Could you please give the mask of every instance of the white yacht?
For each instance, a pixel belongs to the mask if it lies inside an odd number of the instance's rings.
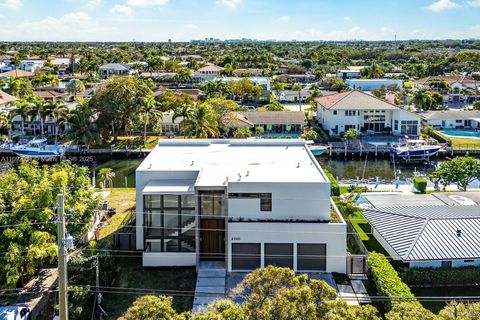
[[[32,158],[42,158],[63,156],[65,150],[63,146],[59,145],[48,145],[47,139],[34,139],[25,144],[11,147],[10,150],[16,154],[16,155],[21,156]]]

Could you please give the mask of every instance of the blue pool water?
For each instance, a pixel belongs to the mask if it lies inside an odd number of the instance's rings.
[[[476,139],[480,139],[480,132],[470,131],[472,130],[465,130],[454,129],[450,130],[441,130],[442,133],[447,136],[454,137],[471,138]]]

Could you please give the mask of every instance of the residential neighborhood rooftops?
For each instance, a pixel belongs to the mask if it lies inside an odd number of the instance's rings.
[[[427,85],[434,80],[442,80],[447,82],[450,84],[457,83],[455,82],[462,83],[474,83],[475,81],[474,79],[465,75],[443,75],[439,76],[431,76],[419,79],[414,82],[418,85]]]
[[[245,112],[240,112],[240,114],[244,116],[246,120],[250,122],[255,125],[276,124],[299,124],[303,125],[307,123],[307,120],[304,112],[300,111],[249,111]]]
[[[17,100],[17,98],[5,92],[0,90],[0,105],[4,105]]]
[[[99,67],[100,70],[129,70],[131,69],[131,65],[127,64],[113,63],[107,63],[109,64],[105,64]]]
[[[392,104],[378,98],[374,96],[357,90],[353,90],[316,98],[315,101],[327,109],[354,110],[370,110],[374,109],[383,110],[394,110],[401,109],[397,106]]]
[[[446,110],[442,111],[428,111],[421,113],[422,117],[427,120],[463,120],[476,119],[480,119],[480,111],[461,111]]]
[[[8,78],[12,77],[17,78],[30,78],[35,76],[36,75],[32,72],[26,71],[19,69],[15,70],[12,70],[1,73],[0,74],[0,78]]]
[[[51,90],[41,90],[37,91],[34,91],[34,95],[38,97],[41,97],[45,99],[54,99],[60,97],[65,96],[65,93],[63,93]]]
[[[372,226],[403,261],[445,260],[460,259],[471,259],[480,257],[480,220],[480,206],[448,206],[414,206],[368,209],[364,210],[363,214]]]
[[[259,140],[160,140],[158,144],[136,171],[167,171],[198,172],[196,186],[222,186],[229,182],[255,182],[259,183],[282,182],[302,182],[306,183],[327,182],[325,175],[308,149],[304,140],[263,139]]]
[[[220,72],[224,69],[223,68],[213,64],[206,64],[205,66],[197,70],[197,72]]]

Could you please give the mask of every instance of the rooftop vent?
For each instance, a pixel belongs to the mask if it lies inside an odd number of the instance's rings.
[[[457,237],[461,237],[462,233],[462,230],[459,229],[456,231]]]
[[[237,181],[241,181],[241,175],[239,172]]]
[[[296,168],[300,168],[300,163],[298,161],[297,166]]]
[[[190,165],[191,166],[195,165],[194,164],[194,162],[193,159]]]
[[[245,176],[248,177],[250,172],[248,170]]]
[[[151,169],[152,165],[151,163],[148,165],[148,169]]]

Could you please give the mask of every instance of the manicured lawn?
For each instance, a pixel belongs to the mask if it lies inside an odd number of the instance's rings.
[[[480,149],[480,139],[463,138],[453,137],[448,137],[452,142],[453,148],[456,149]]]
[[[142,262],[141,257],[127,257],[117,258],[115,263],[116,267],[115,272],[116,276],[112,287],[130,288],[141,289],[135,291],[131,289],[117,289],[120,293],[104,293],[104,307],[111,319],[116,319],[120,316],[131,306],[135,299],[143,295],[173,295],[173,306],[178,312],[187,311],[191,309],[193,302],[193,292],[195,291],[196,279],[196,273],[194,268],[175,268],[145,269],[141,266]]]
[[[100,239],[105,239],[111,235],[116,231],[133,220],[135,215],[135,189],[131,188],[114,188],[108,197],[109,207],[112,207],[116,209],[116,214],[112,216],[105,226],[101,229],[100,234]]]
[[[360,212],[354,215],[356,216],[351,216],[349,219],[352,225],[360,237],[368,251],[372,252],[373,251],[384,254],[388,256],[388,254],[381,245],[375,238],[371,233],[371,227],[368,222]]]
[[[450,297],[473,296],[477,296],[480,291],[480,286],[459,286],[457,287],[433,287],[435,288],[412,287],[411,290],[415,297],[419,297],[421,302],[424,307],[428,309],[437,314],[443,308],[449,303],[445,301],[421,301],[421,297],[443,297],[447,296]]]

